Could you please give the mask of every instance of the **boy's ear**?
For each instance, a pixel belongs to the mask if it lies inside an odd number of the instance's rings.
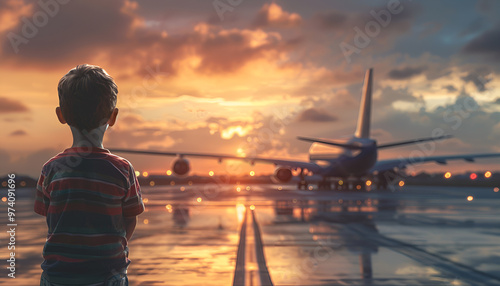
[[[58,119],[59,120],[61,124],[65,124],[67,123],[66,120],[65,120],[60,107],[56,107],[56,112]]]
[[[118,108],[115,108],[112,112],[112,113],[107,123],[109,126],[113,126],[115,123],[117,118],[118,112],[119,111]]]

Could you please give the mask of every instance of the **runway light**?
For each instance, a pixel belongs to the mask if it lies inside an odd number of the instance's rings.
[[[255,210],[255,205],[251,205],[250,208],[250,210]]]
[[[485,171],[484,177],[486,178],[490,178],[492,175],[493,174],[489,171],[487,171],[486,173]]]
[[[236,189],[237,192],[240,192],[241,190],[240,186],[239,188],[238,186]]]
[[[342,186],[344,182],[341,180],[340,179],[338,183],[341,187]]]
[[[150,186],[155,186],[155,182],[154,181],[150,181],[149,185],[150,183]]]
[[[136,178],[137,177],[141,176],[140,175],[140,172],[139,171],[135,171]]]
[[[358,190],[362,189],[361,188],[361,185],[357,185],[356,188]]]
[[[250,176],[253,176],[251,177],[255,176],[255,172],[254,171],[250,171],[249,175],[250,173]]]
[[[467,200],[470,201],[474,200],[474,197],[473,196],[469,196],[468,195]]]
[[[148,177],[149,173],[145,171],[142,173],[143,178],[144,177]]]
[[[473,180],[477,179],[477,174],[475,173],[471,173],[470,175],[470,179]]]
[[[405,183],[404,181],[400,181],[399,184],[400,187],[402,187],[406,184]]]
[[[280,190],[282,190],[282,186],[278,186],[278,190],[282,191]]]
[[[447,179],[451,178],[452,175],[451,172],[447,172],[444,174],[444,178]]]
[[[209,171],[209,176],[212,176],[210,177],[214,176],[214,172],[213,171]]]
[[[166,173],[168,176],[172,175],[172,171],[171,170],[167,170]]]
[[[309,186],[308,188],[311,192],[313,190],[313,186]]]
[[[183,185],[180,189],[181,191],[185,191],[185,187]]]
[[[190,181],[188,183],[189,186],[193,185],[193,183],[194,182]]]
[[[148,203],[149,199],[148,201],[148,198],[143,198],[143,202],[146,203]]]
[[[500,190],[500,188],[496,187],[492,190],[494,190],[494,192],[499,192]]]
[[[203,202],[202,201],[202,198],[200,197],[199,197],[195,200],[199,203]]]
[[[175,181],[171,181],[170,184],[172,186],[176,185],[175,184]]]
[[[372,184],[373,183],[369,180],[367,181],[366,182],[366,186],[371,186]]]
[[[5,202],[7,201],[7,197],[2,197],[2,201]]]
[[[246,188],[247,191],[250,191],[251,189],[250,185],[249,187],[248,185]]]
[[[144,219],[143,223],[147,225],[149,222],[149,220],[148,219]]]
[[[165,206],[167,210],[171,210],[172,208],[173,207],[169,204],[168,204]]]

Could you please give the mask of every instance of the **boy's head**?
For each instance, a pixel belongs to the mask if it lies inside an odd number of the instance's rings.
[[[117,100],[117,86],[111,76],[107,74],[105,70],[98,66],[83,64],[74,68],[61,78],[58,85],[59,107],[55,110],[60,121],[76,128],[81,131],[85,130],[89,131],[105,124],[113,125],[116,118],[117,109],[115,108]]]

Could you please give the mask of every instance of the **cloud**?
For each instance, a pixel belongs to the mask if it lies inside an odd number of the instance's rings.
[[[0,164],[0,174],[10,173],[14,171],[19,174],[28,174],[37,177],[40,173],[42,166],[46,162],[52,157],[62,150],[58,150],[47,148],[45,149],[41,149],[34,151],[27,152],[22,155],[14,160],[12,155],[11,157],[8,152],[0,149],[0,160],[6,163]]]
[[[453,103],[442,105],[435,109],[431,110],[427,110],[423,108],[416,112],[390,110],[384,114],[381,118],[374,122],[373,126],[389,131],[396,138],[406,139],[433,136],[433,132],[439,128],[443,134],[450,134],[454,136],[453,144],[447,145],[448,148],[442,151],[449,154],[458,153],[472,153],[489,152],[493,151],[494,145],[490,142],[496,142],[500,137],[500,128],[498,128],[500,121],[500,113],[495,112],[489,113],[476,102],[474,98],[462,90],[456,97]],[[409,146],[406,150],[403,146],[401,149],[410,152],[418,146]],[[425,155],[432,155],[435,153],[432,152]]]
[[[462,52],[469,54],[477,54],[481,55],[490,56],[496,60],[500,60],[500,25],[493,28],[482,33],[470,41],[462,48]]]
[[[316,24],[320,29],[331,30],[336,30],[341,28],[344,27],[348,20],[349,19],[346,13],[338,11],[330,11],[328,12],[322,12],[317,14],[314,18],[314,20]]]
[[[447,85],[443,86],[443,89],[445,89],[450,93],[456,92],[457,90],[457,88],[453,85],[449,84],[451,85]]]
[[[292,47],[295,43],[282,41],[280,35],[273,33],[266,33],[260,30],[222,30],[216,31],[202,25],[199,32],[193,36],[195,41],[193,47],[197,56],[201,57],[197,70],[206,73],[226,73],[236,71],[250,61],[265,57],[272,54],[276,56]],[[207,28],[207,31],[202,30]]]
[[[462,77],[462,79],[465,83],[472,82],[476,87],[478,91],[482,92],[487,90],[486,86],[492,79],[488,77],[491,73],[488,69],[484,68],[479,68],[475,70],[470,72],[465,76]]]
[[[4,32],[8,31],[19,24],[21,17],[29,15],[32,11],[33,5],[26,5],[23,1],[11,0],[7,0],[3,1],[0,1],[0,36],[5,36],[1,34],[5,33]]]
[[[338,119],[337,117],[330,114],[326,111],[322,109],[316,108],[309,108],[300,113],[298,117],[297,116],[297,121],[302,122],[310,121],[311,122],[328,122],[337,121]]]
[[[10,133],[10,136],[23,136],[27,135],[27,132],[23,130],[19,129],[20,130],[16,130]]]
[[[421,74],[428,68],[425,66],[421,66],[419,67],[407,67],[399,69],[393,69],[388,72],[388,77],[395,80],[405,80]]]
[[[295,27],[299,26],[302,22],[302,18],[299,14],[295,13],[290,13],[283,10],[280,6],[275,3],[270,3],[263,6],[257,15],[257,17],[254,22],[254,26],[259,28],[268,27],[273,27],[286,28]]]
[[[175,76],[180,69],[190,68],[201,74],[225,74],[237,71],[251,61],[264,58],[275,59],[282,58],[282,53],[289,51],[302,41],[297,38],[284,40],[278,32],[268,33],[260,29],[231,28],[227,29],[202,22],[172,33],[165,33],[138,14],[138,3],[122,0],[101,1],[91,0],[88,1],[72,1],[61,7],[57,15],[50,18],[48,24],[39,28],[37,33],[25,44],[19,45],[19,52],[15,53],[8,38],[4,39],[0,58],[5,65],[17,66],[26,65],[46,70],[52,68],[67,69],[81,63],[99,61],[99,65],[103,66],[112,71],[114,67],[118,71],[112,74],[117,78],[126,79],[132,76],[151,77],[145,67],[160,67],[161,73]],[[291,14],[281,10],[275,3],[266,6],[271,16],[268,25],[290,25],[301,18],[296,14]],[[23,22],[9,30],[22,36]]]
[[[395,89],[389,86],[382,88],[380,91],[380,96],[377,91],[377,96],[375,96],[374,100],[377,107],[390,106],[394,103],[399,101],[419,103],[423,105],[426,103],[422,97],[417,97],[411,92],[407,88],[399,89]]]
[[[0,113],[16,113],[25,112],[29,111],[28,107],[23,103],[20,101],[15,100],[4,97],[0,97]]]
[[[132,13],[134,7],[133,2],[122,0],[114,0],[106,1],[91,0],[87,1],[71,1],[67,4],[59,6],[59,12],[52,17],[48,16],[47,24],[36,27],[33,23],[33,15],[40,11],[45,12],[39,5],[32,9],[33,14],[25,18],[33,25],[35,31],[29,36],[22,29],[28,25],[21,21],[10,31],[27,39],[26,43],[18,44],[18,54],[13,47],[11,39],[5,38],[2,50],[2,59],[8,61],[15,61],[21,58],[25,61],[29,61],[40,64],[49,63],[56,66],[70,62],[75,65],[87,60],[109,48],[130,40],[131,33],[138,27],[141,20]]]

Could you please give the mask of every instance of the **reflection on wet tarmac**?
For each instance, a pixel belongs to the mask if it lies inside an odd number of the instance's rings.
[[[247,220],[249,249],[261,245],[270,280],[275,285],[500,285],[500,230],[499,192],[484,188],[405,187],[398,193],[346,193],[299,191],[287,186],[221,186],[217,192],[211,189],[206,195],[198,185],[166,187],[159,186],[143,188],[147,211],[141,215],[137,229],[130,243],[132,264],[129,270],[130,285],[232,285],[235,280],[235,270],[238,257],[242,223]],[[17,279],[8,281],[10,285],[37,285],[41,271],[39,267],[46,229],[44,218],[33,214],[31,196],[19,197],[18,208],[20,225],[18,234],[19,258]],[[247,262],[247,268],[252,268],[253,274],[260,275],[256,265],[263,262],[256,256]],[[244,215],[251,212],[255,219],[255,229],[251,218]],[[0,241],[5,241],[6,235],[2,231]],[[253,237],[257,228],[260,237]],[[474,201],[467,200],[468,196],[474,196]],[[255,255],[246,250],[247,256]]]

